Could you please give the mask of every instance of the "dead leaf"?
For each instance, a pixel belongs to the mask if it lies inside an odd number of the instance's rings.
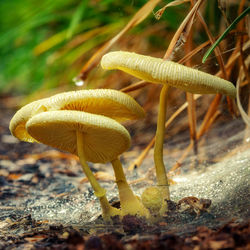
[[[113,176],[106,172],[101,171],[97,171],[99,172],[94,173],[94,175],[97,180],[104,181],[115,181],[115,180],[114,176]],[[88,181],[87,177],[83,178],[80,182],[81,184],[85,183],[89,182]]]
[[[43,235],[36,235],[32,237],[28,237],[24,238],[27,242],[32,243],[43,240],[44,239],[48,237],[49,236]]]
[[[22,175],[23,174],[18,174],[13,173],[9,174],[7,178],[9,179],[7,180],[15,180],[19,179]]]
[[[177,44],[180,39],[185,40],[189,33],[191,28],[194,21],[194,18],[201,5],[203,1],[204,0],[198,0],[192,8],[179,27],[171,41],[167,50],[164,56],[164,59],[169,59]]]
[[[87,78],[88,74],[99,62],[101,58],[111,47],[113,45],[130,29],[134,27],[143,21],[151,12],[154,8],[160,1],[161,0],[150,0],[140,9],[139,10],[128,23],[117,35],[107,42],[100,48],[97,51],[87,62],[83,67],[81,71],[79,76],[76,78],[80,80],[80,79],[84,80]]]
[[[167,4],[162,8],[160,9],[155,13],[154,14],[156,19],[159,20],[163,14],[165,12],[166,8],[179,5],[185,3],[185,2],[189,2],[191,0],[176,0],[174,1],[173,1]]]
[[[70,160],[75,159],[73,160],[78,160],[78,157],[72,154],[65,153],[55,150],[51,150],[38,154],[27,154],[23,157],[27,158],[31,158],[35,160],[38,160],[44,158],[53,158],[66,159]]]

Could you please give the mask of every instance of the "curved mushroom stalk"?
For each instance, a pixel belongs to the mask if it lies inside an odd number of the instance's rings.
[[[149,218],[149,212],[143,205],[139,199],[134,194],[127,182],[123,169],[122,165],[119,159],[117,158],[112,161],[111,161],[114,171],[118,188],[120,200],[122,216],[130,214],[131,215],[137,215],[137,216]]]
[[[111,220],[111,217],[118,215],[121,215],[121,211],[119,209],[115,208],[110,205],[106,196],[106,190],[100,186],[100,185],[93,174],[88,165],[86,161],[86,158],[84,154],[83,145],[83,136],[81,132],[77,131],[76,133],[77,143],[77,150],[79,159],[82,166],[83,171],[88,179],[94,191],[95,196],[99,199],[102,210],[102,215],[103,219],[107,221]]]
[[[159,187],[161,190],[163,197],[163,204],[161,209],[163,215],[167,210],[167,204],[166,200],[170,200],[170,197],[169,184],[165,167],[163,157],[163,149],[165,130],[165,123],[166,117],[167,101],[168,89],[169,89],[168,85],[164,85],[162,88],[160,96],[159,108],[157,124],[156,136],[154,150],[154,158],[156,173],[157,183]]]

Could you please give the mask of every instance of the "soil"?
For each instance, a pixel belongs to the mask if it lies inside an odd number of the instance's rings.
[[[190,197],[179,202],[169,202],[170,211],[161,221],[154,224],[147,224],[144,219],[126,215],[121,222],[115,217],[112,224],[104,223],[99,214],[88,223],[62,223],[57,221],[40,219],[34,215],[34,211],[29,210],[30,205],[36,202],[34,196],[45,197],[47,201],[60,197],[66,197],[63,202],[71,201],[68,195],[88,191],[91,196],[92,192],[85,188],[68,184],[68,180],[75,179],[79,182],[81,173],[76,157],[52,149],[42,145],[20,142],[11,136],[8,127],[9,122],[15,111],[12,104],[13,98],[2,97],[0,103],[0,182],[0,249],[250,249],[250,227],[249,220],[226,219],[216,226],[207,224],[202,225],[198,224],[190,230],[184,230],[190,226],[188,222],[195,222],[198,217],[202,217],[204,221],[217,220],[207,210],[213,200],[197,200],[206,206],[197,210],[189,204],[198,198]],[[173,224],[183,225],[183,231],[174,230]],[[61,185],[52,186],[57,178],[61,178]],[[188,209],[180,209],[182,203],[189,205]],[[95,172],[99,171],[98,166],[92,167]],[[93,206],[91,199],[88,204],[89,209]]]

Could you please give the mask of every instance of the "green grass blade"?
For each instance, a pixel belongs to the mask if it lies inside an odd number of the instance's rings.
[[[224,32],[216,41],[207,51],[204,56],[202,60],[202,63],[206,63],[205,62],[207,58],[218,45],[225,37],[235,26],[240,20],[250,12],[250,7],[249,7],[241,13],[228,27]]]
[[[67,32],[66,37],[68,39],[72,38],[72,37],[77,26],[81,20],[82,17],[86,9],[86,3],[87,3],[86,1],[82,1],[82,2],[77,8],[71,20],[70,25]]]

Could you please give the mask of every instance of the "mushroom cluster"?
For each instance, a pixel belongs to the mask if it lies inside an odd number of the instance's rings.
[[[143,193],[141,199],[135,196],[127,182],[119,156],[130,147],[131,139],[127,129],[119,123],[126,120],[140,119],[145,116],[143,108],[131,97],[119,91],[104,89],[74,91],[59,94],[30,103],[19,110],[12,119],[9,127],[12,134],[19,139],[25,141],[42,143],[69,152],[78,156],[84,172],[87,177],[102,208],[102,215],[105,220],[110,220],[111,216],[137,215],[156,222],[167,210],[167,202],[170,198],[169,185],[163,158],[163,148],[165,125],[167,96],[169,85],[188,92],[200,94],[208,94],[221,93],[233,98],[237,95],[234,85],[230,82],[212,75],[172,62],[128,52],[117,51],[109,53],[103,56],[101,64],[104,69],[119,69],[148,82],[164,84],[160,96],[154,155],[157,183],[157,187],[149,187]],[[110,205],[106,196],[106,190],[102,188],[88,166],[87,162],[100,163],[111,162],[114,172],[119,193],[121,209],[114,208]]]
[[[144,117],[144,111],[136,101],[128,95],[115,90],[97,89],[95,90],[85,90],[68,92],[59,94],[33,102],[23,107],[15,114],[10,123],[10,130],[13,135],[21,140],[29,142],[38,142],[69,152],[78,156],[84,172],[101,204],[103,219],[108,220],[113,216],[130,214],[148,217],[149,213],[138,198],[134,195],[127,182],[121,163],[117,157],[130,147],[131,139],[129,134],[125,127],[118,122],[130,119],[138,119]],[[114,170],[120,198],[121,210],[112,207],[109,203],[106,196],[106,190],[102,188],[88,166],[87,162],[100,163],[111,162]]]
[[[166,200],[170,200],[169,185],[163,158],[163,147],[165,127],[167,97],[169,86],[175,87],[190,93],[199,94],[214,94],[218,93],[226,95],[234,99],[236,95],[236,87],[230,82],[220,78],[198,70],[190,68],[174,62],[148,56],[136,54],[132,52],[118,51],[110,52],[103,56],[101,62],[101,66],[105,69],[118,69],[130,74],[140,79],[157,84],[164,84],[160,96],[159,107],[154,154],[154,159],[156,172],[157,184],[163,198],[162,206],[159,213],[165,213],[167,210],[167,205]],[[150,199],[149,190],[144,196],[145,203],[147,204]],[[154,199],[154,192],[152,192],[152,199]]]

